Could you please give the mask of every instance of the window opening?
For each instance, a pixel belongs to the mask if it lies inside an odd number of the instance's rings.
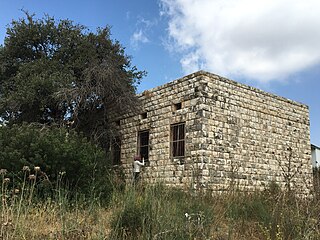
[[[138,135],[138,152],[142,158],[144,158],[145,161],[148,161],[149,159],[149,130],[145,130],[147,131],[140,131]]]
[[[140,117],[142,119],[146,119],[148,114],[146,113],[148,112],[145,112],[141,114]]]
[[[185,154],[185,123],[181,123],[177,124],[171,125],[171,153],[172,157],[183,157]]]
[[[112,161],[113,165],[120,165],[121,163],[121,141],[119,137],[115,137],[112,141]]]
[[[182,109],[182,103],[180,102],[173,105],[173,111],[176,111]]]

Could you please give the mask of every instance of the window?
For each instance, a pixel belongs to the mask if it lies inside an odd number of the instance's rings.
[[[138,152],[142,158],[144,158],[145,161],[148,161],[149,157],[149,130],[145,130],[147,131],[140,131],[138,134]]]
[[[183,157],[185,154],[185,123],[181,123],[177,124],[171,125],[171,153],[172,157]]]
[[[182,103],[180,102],[175,104],[174,104],[172,108],[174,112],[175,111],[182,109]]]
[[[115,137],[112,141],[112,161],[113,165],[117,165],[121,164],[121,141],[119,137]]]
[[[147,112],[145,112],[140,115],[140,119],[146,119],[148,116]]]

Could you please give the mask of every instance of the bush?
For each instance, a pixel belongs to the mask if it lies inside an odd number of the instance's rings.
[[[46,127],[39,125],[34,125],[21,124],[23,125],[4,126],[0,127],[0,169],[8,169],[8,176],[14,180],[11,184],[17,184],[22,181],[24,174],[22,170],[24,166],[28,166],[30,170],[29,174],[34,174],[33,170],[35,166],[39,166],[41,170],[37,172],[37,190],[46,192],[54,186],[58,180],[68,186],[70,190],[82,193],[89,193],[97,190],[102,191],[101,186],[107,186],[109,181],[107,161],[105,153],[102,149],[94,145],[83,136],[74,131],[63,128],[53,127]]]

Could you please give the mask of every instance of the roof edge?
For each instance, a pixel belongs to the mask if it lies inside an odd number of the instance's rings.
[[[212,77],[219,78],[219,80],[235,85],[248,90],[254,91],[254,92],[273,97],[279,100],[293,104],[304,108],[309,109],[309,106],[300,102],[271,93],[242,83],[221,76],[207,71],[201,70],[195,72],[182,77],[171,81],[162,85],[150,89],[144,90],[147,91],[151,91],[151,92],[159,90],[172,85],[195,77],[202,76]],[[137,95],[140,96],[138,97],[143,96],[143,92]]]

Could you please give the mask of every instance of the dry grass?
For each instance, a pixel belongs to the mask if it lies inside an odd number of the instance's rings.
[[[42,239],[81,240],[89,239],[98,240],[114,239],[157,240],[163,239],[200,240],[205,239],[228,240],[264,239],[268,240],[301,239],[320,239],[320,200],[313,198],[302,199],[281,191],[268,191],[257,193],[230,193],[209,195],[204,193],[185,192],[177,189],[167,188],[162,185],[148,186],[141,188],[134,188],[128,187],[124,190],[114,191],[111,202],[106,206],[101,206],[100,201],[93,197],[81,200],[74,198],[70,201],[70,196],[62,189],[56,189],[56,196],[38,199],[34,180],[25,180],[19,191],[10,188],[10,180],[6,179],[4,171],[1,175],[0,232],[0,240]]]
[[[81,208],[78,207],[62,210],[58,204],[40,203],[29,207],[20,217],[18,223],[15,217],[12,213],[13,219],[9,218],[9,224],[2,222],[1,236],[0,239],[42,239],[40,240],[47,239],[105,239],[108,235],[110,231],[110,226],[109,222],[111,213],[108,209],[96,206],[95,209]]]

